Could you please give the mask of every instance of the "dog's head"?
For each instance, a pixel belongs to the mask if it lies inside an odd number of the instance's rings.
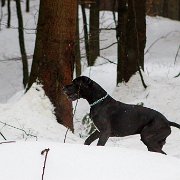
[[[66,85],[63,89],[64,93],[67,95],[70,100],[74,101],[80,98],[85,98],[87,94],[91,88],[93,84],[93,81],[89,78],[85,76],[81,76],[79,77],[78,77],[72,81],[72,84],[68,85]]]

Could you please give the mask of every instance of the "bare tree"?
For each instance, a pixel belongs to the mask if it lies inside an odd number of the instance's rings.
[[[21,55],[22,59],[23,71],[23,82],[24,88],[25,88],[28,82],[28,76],[29,78],[28,69],[28,64],[26,52],[25,46],[24,35],[23,28],[24,28],[23,24],[23,20],[21,8],[21,2],[18,0],[16,0],[16,8],[17,12],[18,24],[19,42]]]
[[[139,0],[133,1],[135,0],[119,0],[118,11],[118,24],[117,29],[118,51],[118,55],[117,76],[117,84],[123,81],[127,82],[133,74],[135,74],[138,70],[142,79],[142,75],[140,71],[140,66],[142,70],[144,67],[144,51],[146,40],[146,33],[145,12],[145,0],[141,1]],[[144,81],[143,84],[144,86]]]
[[[69,102],[63,92],[63,86],[71,83],[73,77],[73,73],[75,58],[75,40],[76,32],[77,0],[41,0],[40,3],[39,17],[38,21],[36,41],[34,54],[33,61],[28,88],[38,79],[43,85],[46,94],[54,105],[55,107],[55,112],[58,122],[68,127],[73,131],[72,108],[72,103]]]
[[[93,66],[97,57],[100,55],[99,32],[99,2],[100,4],[99,0],[95,0],[93,1],[95,2],[91,3],[90,10],[90,21],[89,25],[90,23],[89,40],[89,66]]]

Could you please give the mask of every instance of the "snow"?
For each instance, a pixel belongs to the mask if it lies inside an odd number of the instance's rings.
[[[1,161],[0,165],[1,173],[0,172],[1,179],[14,179],[33,180],[41,179],[44,163],[45,155],[41,155],[41,151],[48,148],[50,149],[47,156],[44,179],[55,180],[61,179],[66,180],[72,179],[79,180],[97,180],[101,179],[106,180],[112,179],[114,180],[119,179],[128,180],[132,179],[137,180],[141,179],[146,180],[158,179],[159,180],[170,180],[168,179],[178,180],[180,176],[179,166],[180,168],[180,161],[175,158],[154,153],[143,152],[135,150],[130,150],[125,148],[109,147],[101,147],[76,145],[68,144],[36,142],[16,142],[18,143],[2,144],[0,147],[0,157]],[[14,168],[19,167],[21,168]]]
[[[17,34],[17,22],[14,3],[12,0],[12,28],[8,29],[5,27],[7,15],[6,8],[2,8],[3,12],[0,35],[0,131],[6,138],[9,143],[5,143],[3,138],[0,134],[0,179],[7,180],[15,179],[22,180],[35,180],[41,178],[45,156],[40,153],[46,148],[50,148],[47,159],[45,174],[45,179],[49,180],[64,179],[103,179],[144,180],[150,180],[154,179],[163,180],[175,180],[180,178],[180,130],[176,128],[172,128],[172,133],[168,138],[163,150],[168,154],[167,156],[157,153],[148,152],[146,147],[140,140],[139,135],[115,138],[110,138],[105,147],[99,147],[95,146],[97,141],[90,146],[83,146],[84,139],[87,135],[85,128],[82,124],[81,120],[89,111],[89,105],[85,100],[80,99],[77,104],[77,109],[74,116],[75,133],[74,134],[61,125],[57,123],[54,113],[54,108],[47,96],[45,94],[42,85],[34,83],[30,90],[24,94],[22,82],[22,64],[18,59],[20,55]],[[180,124],[180,105],[179,101],[180,97],[180,77],[174,78],[180,71],[180,53],[175,63],[175,58],[180,42],[180,22],[160,17],[147,17],[147,40],[145,52],[145,70],[143,73],[144,80],[148,87],[144,90],[138,72],[133,76],[128,83],[121,83],[116,88],[116,64],[117,59],[116,52],[117,48],[116,44],[110,48],[102,51],[101,55],[114,63],[110,63],[102,57],[98,58],[94,67],[87,68],[85,60],[83,58],[83,75],[90,77],[98,83],[111,95],[117,100],[127,103],[140,104],[157,110],[166,116],[169,120]],[[31,0],[31,13],[24,13],[24,24],[26,28],[25,33],[27,53],[30,57],[33,53],[35,37],[35,30],[37,19],[38,4],[37,0]],[[115,35],[115,31],[102,31],[100,35],[101,43],[101,48],[105,47],[116,41]],[[101,27],[114,27],[112,13],[102,11],[101,16]],[[82,30],[82,18],[80,13],[80,27]],[[26,1],[22,1],[23,8]],[[31,66],[31,57],[28,62]],[[82,48],[85,46],[81,43]],[[65,140],[66,131],[67,135]]]

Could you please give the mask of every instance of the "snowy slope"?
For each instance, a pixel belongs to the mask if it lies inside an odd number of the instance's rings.
[[[132,151],[126,148],[104,147],[91,147],[79,145],[75,145],[55,143],[42,143],[33,142],[29,143],[19,143],[1,144],[0,149],[0,158],[2,163],[0,163],[0,177],[4,180],[10,180],[14,179],[21,180],[37,180],[41,179],[44,163],[45,155],[41,155],[41,151],[48,148],[50,149],[47,156],[46,166],[44,175],[44,179],[51,180],[60,180],[58,179],[68,180],[72,179],[77,180],[108,180],[110,179],[117,180],[121,179],[126,180],[158,180],[179,180],[180,174],[179,167],[180,169],[180,160],[175,158],[170,157],[155,153],[142,152],[137,150]]]

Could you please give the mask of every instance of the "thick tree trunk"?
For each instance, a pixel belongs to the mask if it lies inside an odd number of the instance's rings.
[[[118,26],[117,30],[118,38],[118,55],[117,76],[117,84],[120,82],[125,81],[125,82],[129,81],[130,77],[138,71],[140,71],[140,66],[143,70],[144,68],[144,51],[146,40],[146,32],[145,11],[145,0],[142,1],[138,0],[136,1],[132,0],[128,0],[128,2],[126,0],[120,1],[119,0],[118,21]]]
[[[37,29],[37,34],[34,54],[32,67],[29,84],[29,88],[35,80],[36,81],[37,77],[43,85],[45,92],[55,107],[55,112],[58,122],[68,127],[73,130],[72,108],[72,104],[67,98],[64,94],[62,88],[66,85],[71,83],[73,77],[73,73],[75,58],[75,54],[74,50],[75,46],[76,22],[77,10],[77,0],[41,0],[40,3],[39,17]]]
[[[89,64],[90,62],[89,66],[93,66],[97,57],[98,57],[100,53],[99,36],[99,0],[95,0],[95,2],[91,4],[90,11],[90,23],[89,40]]]
[[[22,59],[23,71],[23,82],[24,88],[25,88],[28,82],[28,76],[29,78],[28,69],[28,64],[26,52],[25,45],[24,36],[23,27],[24,29],[23,22],[21,7],[21,3],[20,5],[21,2],[18,0],[16,0],[16,6],[17,12],[18,24],[19,40],[20,50]]]

